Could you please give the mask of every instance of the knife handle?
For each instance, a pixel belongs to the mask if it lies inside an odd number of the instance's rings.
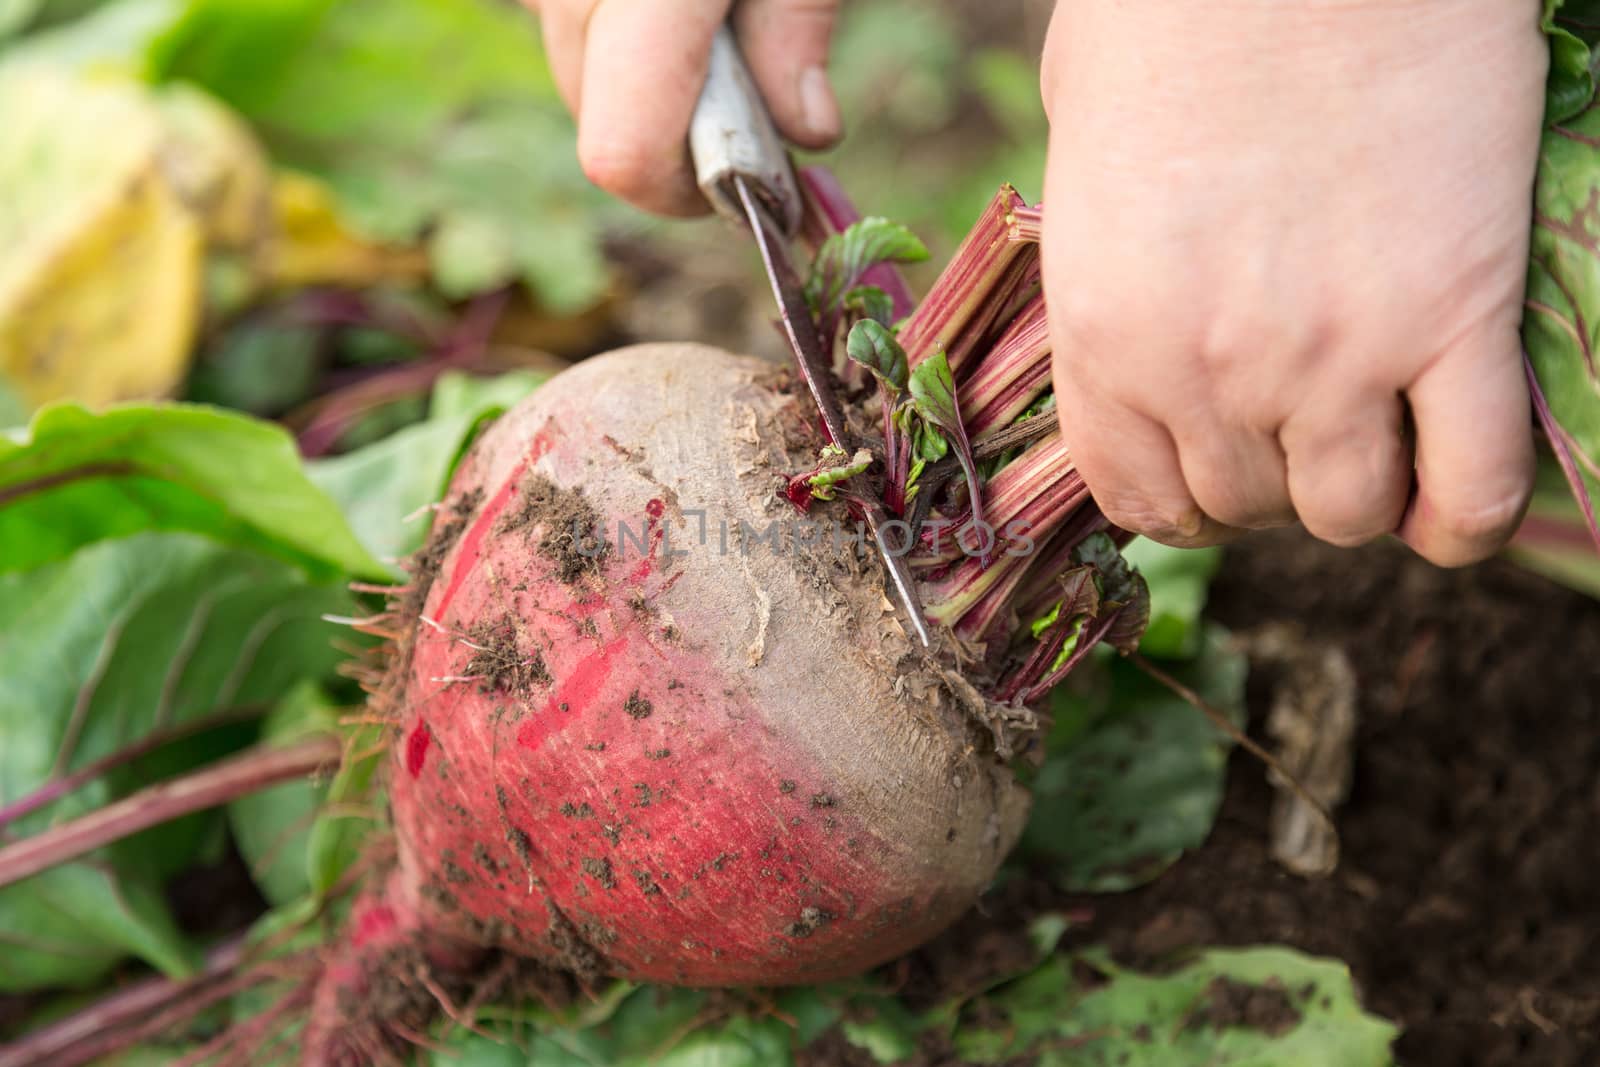
[[[771,118],[730,28],[725,24],[718,29],[712,43],[707,78],[690,122],[689,139],[698,185],[718,213],[744,227],[749,221],[731,179],[742,176],[755,190],[764,207],[788,237],[799,229],[802,211],[801,195],[788,151]]]

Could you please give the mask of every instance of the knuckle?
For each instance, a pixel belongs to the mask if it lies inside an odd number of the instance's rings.
[[[763,3],[742,3],[736,6],[734,16],[739,35],[755,68],[756,77],[787,76],[789,71],[816,62],[826,63],[840,0],[770,0]]]
[[[1121,528],[1165,544],[1187,546],[1196,543],[1204,528],[1204,517],[1196,507],[1185,510],[1163,507],[1145,497],[1130,495],[1114,495],[1099,501],[1100,509],[1110,522]]]
[[[1269,323],[1253,311],[1219,311],[1212,316],[1206,324],[1195,331],[1192,342],[1195,357],[1213,376],[1224,377],[1248,371],[1259,361],[1263,352],[1283,352],[1286,347],[1273,338],[1274,331]]]
[[[1266,471],[1241,469],[1242,465],[1229,465],[1214,462],[1202,464],[1186,463],[1184,470],[1198,508],[1211,519],[1226,526],[1241,529],[1258,529],[1287,524],[1294,519],[1294,510],[1286,489],[1280,479],[1273,479]]]
[[[1403,520],[1413,481],[1411,454],[1395,427],[1394,432],[1357,429],[1342,436],[1335,430],[1324,427],[1312,434],[1298,436],[1289,445],[1290,493],[1300,520],[1308,532],[1319,540],[1343,548],[1359,547],[1395,532]]]

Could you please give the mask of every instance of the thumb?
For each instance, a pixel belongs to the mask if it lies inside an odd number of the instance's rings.
[[[838,7],[838,0],[745,0],[734,7],[734,27],[755,79],[781,132],[796,145],[812,149],[827,148],[841,137],[843,125],[839,107],[827,74],[828,53]]]

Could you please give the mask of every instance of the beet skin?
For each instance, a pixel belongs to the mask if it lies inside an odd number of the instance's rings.
[[[488,429],[462,460],[415,573],[409,636],[397,647],[380,703],[397,724],[388,775],[399,866],[380,894],[407,912],[400,926],[428,959],[466,958],[474,948],[530,957],[588,973],[700,986],[813,982],[858,973],[913,948],[949,924],[975,901],[1020,833],[1028,798],[972,713],[973,690],[914,641],[885,592],[882,571],[844,511],[812,513],[813,530],[781,495],[787,476],[816,462],[815,409],[772,366],[696,345],[650,345],[610,353],[566,371]]]

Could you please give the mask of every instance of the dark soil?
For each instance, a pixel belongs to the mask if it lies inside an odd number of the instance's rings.
[[[1299,621],[1310,637],[1344,648],[1362,686],[1352,798],[1339,816],[1344,852],[1339,871],[1329,880],[1308,883],[1277,870],[1265,851],[1268,787],[1260,769],[1237,755],[1224,812],[1208,845],[1150,888],[1109,902],[1097,924],[1127,958],[1148,962],[1185,943],[1284,942],[1349,961],[1370,1007],[1405,1026],[1396,1054],[1407,1067],[1561,1066],[1600,1063],[1600,867],[1593,854],[1600,837],[1600,605],[1499,561],[1462,571],[1435,570],[1392,544],[1344,553],[1288,533],[1260,537],[1233,550],[1213,594],[1213,615],[1238,630],[1280,619]],[[1253,714],[1262,713],[1265,693],[1253,693]]]
[[[479,692],[503,691],[514,695],[525,695],[535,685],[548,685],[552,679],[541,653],[536,649],[525,655],[517,644],[516,622],[509,614],[497,621],[485,620],[468,629],[466,637],[476,650],[463,669],[465,677],[477,679]]]
[[[520,487],[521,502],[516,510],[508,513],[501,519],[498,529],[503,533],[531,526],[540,530],[537,551],[556,565],[556,575],[562,583],[572,584],[584,576],[598,571],[612,547],[605,539],[598,515],[578,488],[567,489],[556,485],[540,474],[530,473]]]
[[[1404,1067],[1575,1067],[1600,1063],[1600,818],[1600,605],[1499,561],[1457,572],[1433,569],[1392,544],[1343,553],[1292,533],[1275,533],[1233,547],[1213,592],[1213,615],[1240,632],[1269,622],[1298,621],[1311,639],[1343,648],[1355,668],[1361,688],[1355,774],[1350,799],[1338,814],[1343,850],[1339,871],[1324,881],[1306,881],[1282,871],[1267,851],[1267,812],[1273,796],[1261,766],[1236,751],[1223,811],[1209,842],[1148,887],[1118,896],[1064,899],[1043,880],[1021,879],[993,895],[950,934],[896,966],[908,997],[931,1002],[1015,969],[1027,957],[1018,919],[1064,905],[1093,912],[1071,943],[1106,943],[1124,963],[1159,969],[1188,947],[1279,942],[1349,962],[1368,1007],[1404,1026],[1395,1051]],[[1258,734],[1271,692],[1264,679],[1251,679],[1252,730]],[[1219,1008],[1266,1018],[1273,1006],[1220,997]],[[955,1064],[929,1049],[924,1063]]]
[[[401,601],[408,615],[413,615],[420,611],[435,577],[443,561],[464,531],[471,516],[481,504],[484,495],[481,487],[475,487],[450,501],[448,509],[440,513],[439,520],[431,524],[429,536],[424,546],[414,554],[406,568],[410,575],[410,590]]]

